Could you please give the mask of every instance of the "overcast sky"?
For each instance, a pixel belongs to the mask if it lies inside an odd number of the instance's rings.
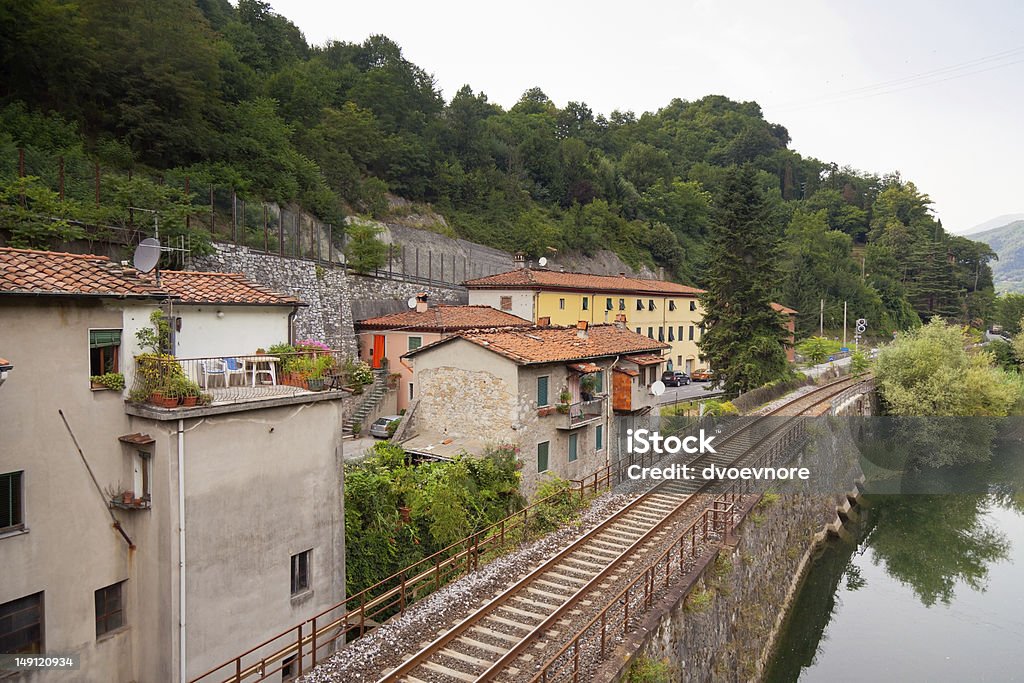
[[[295,22],[313,44],[333,40],[360,42],[375,32],[387,35],[402,47],[405,57],[434,75],[447,101],[465,83],[507,109],[527,89],[537,85],[560,107],[571,101],[584,101],[598,114],[619,110],[654,111],[676,97],[692,100],[711,93],[760,103],[768,120],[788,127],[792,148],[802,154],[876,173],[898,170],[932,198],[934,212],[950,231],[961,232],[999,215],[1024,212],[1019,180],[1024,153],[1021,118],[1024,111],[1024,2],[966,2],[962,0],[761,1],[685,0],[670,2],[545,1],[525,0],[498,8],[489,3],[447,0],[337,3],[320,0],[270,0],[275,10]]]

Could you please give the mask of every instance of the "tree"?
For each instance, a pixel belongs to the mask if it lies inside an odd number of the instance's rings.
[[[374,223],[362,222],[355,222],[347,230],[347,240],[344,250],[347,264],[359,273],[368,273],[384,265],[387,261],[388,247],[378,238],[383,230]]]
[[[729,170],[725,184],[725,192],[716,207],[716,215],[712,223],[707,288],[701,299],[705,312],[704,322],[706,330],[699,343],[702,355],[722,380],[726,392],[743,392],[783,377],[787,370],[785,347],[789,336],[782,317],[771,308],[771,292],[775,286],[779,235],[767,208],[766,200],[757,185],[756,174],[751,165]]]

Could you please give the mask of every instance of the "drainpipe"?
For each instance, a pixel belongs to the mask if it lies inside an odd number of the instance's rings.
[[[184,465],[184,420],[179,418],[177,433],[178,494],[179,548],[179,668],[179,679],[181,683],[186,683],[186,582],[185,543],[185,488]]]

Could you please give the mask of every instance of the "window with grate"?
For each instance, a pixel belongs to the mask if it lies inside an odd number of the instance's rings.
[[[122,590],[123,582],[119,582],[95,591],[95,606],[96,634],[97,638],[120,628],[125,624],[123,599]]]
[[[309,590],[311,586],[311,556],[312,550],[310,549],[291,556],[291,594],[296,595]]]

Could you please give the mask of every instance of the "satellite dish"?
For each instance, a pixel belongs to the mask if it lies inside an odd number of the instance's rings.
[[[538,261],[538,266],[542,267],[546,266],[548,261],[546,257],[540,257]]]
[[[417,301],[416,297],[410,297],[407,301],[407,305],[409,309],[415,309],[417,305]]]
[[[651,384],[650,389],[651,393],[656,396],[659,396],[665,393],[666,385],[662,381],[658,380]]]
[[[145,238],[137,247],[134,253],[132,263],[135,268],[140,272],[147,273],[153,270],[158,263],[161,252],[159,240],[152,238]]]

